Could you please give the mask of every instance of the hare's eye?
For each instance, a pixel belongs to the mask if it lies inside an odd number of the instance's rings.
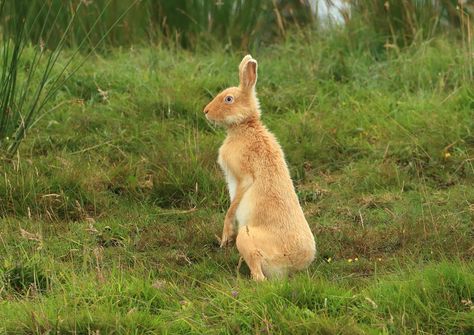
[[[233,103],[234,99],[233,96],[229,95],[230,96],[226,96],[224,100],[226,104],[230,104]]]

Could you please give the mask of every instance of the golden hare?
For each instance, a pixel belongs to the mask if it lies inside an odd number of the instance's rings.
[[[260,119],[261,112],[255,89],[257,78],[257,61],[247,54],[242,60],[239,67],[240,87],[231,87],[218,94],[205,108],[204,112],[208,120],[227,128],[227,136],[219,151],[218,162],[225,175],[230,195],[231,203],[225,218],[221,242],[221,247],[228,246],[235,240],[238,251],[249,267],[253,280],[265,280],[266,278],[283,277],[292,272],[307,268],[315,257],[315,242],[296,195],[283,152],[276,138],[262,123]],[[234,227],[237,220],[238,228]]]

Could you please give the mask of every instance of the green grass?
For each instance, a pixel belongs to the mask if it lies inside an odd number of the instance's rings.
[[[282,142],[304,211],[317,240],[318,256],[309,270],[284,281],[253,283],[245,266],[237,273],[238,251],[219,249],[215,234],[220,235],[228,200],[224,182],[215,160],[225,131],[211,127],[202,117],[202,107],[221,89],[237,82],[237,67],[241,54],[200,53],[152,48],[112,51],[106,56],[93,58],[62,88],[48,105],[49,110],[28,134],[15,158],[1,162],[0,198],[0,333],[201,333],[442,334],[474,334],[474,187],[474,87],[470,73],[470,60],[461,44],[443,36],[400,51],[389,49],[376,58],[343,31],[330,34],[308,34],[252,53],[259,62],[258,92],[263,109],[263,120]]]

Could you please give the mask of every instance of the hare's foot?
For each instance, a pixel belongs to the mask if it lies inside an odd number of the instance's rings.
[[[262,272],[260,273],[256,273],[252,272],[251,275],[252,279],[255,281],[265,281],[267,279]]]

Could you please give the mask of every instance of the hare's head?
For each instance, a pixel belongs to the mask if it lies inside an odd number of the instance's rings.
[[[257,61],[247,54],[242,60],[239,67],[239,71],[240,83],[238,87],[231,87],[226,89],[217,95],[204,109],[207,119],[216,123],[226,126],[230,126],[242,123],[251,118],[258,118],[260,114],[259,104],[256,95],[255,87],[257,79]]]

